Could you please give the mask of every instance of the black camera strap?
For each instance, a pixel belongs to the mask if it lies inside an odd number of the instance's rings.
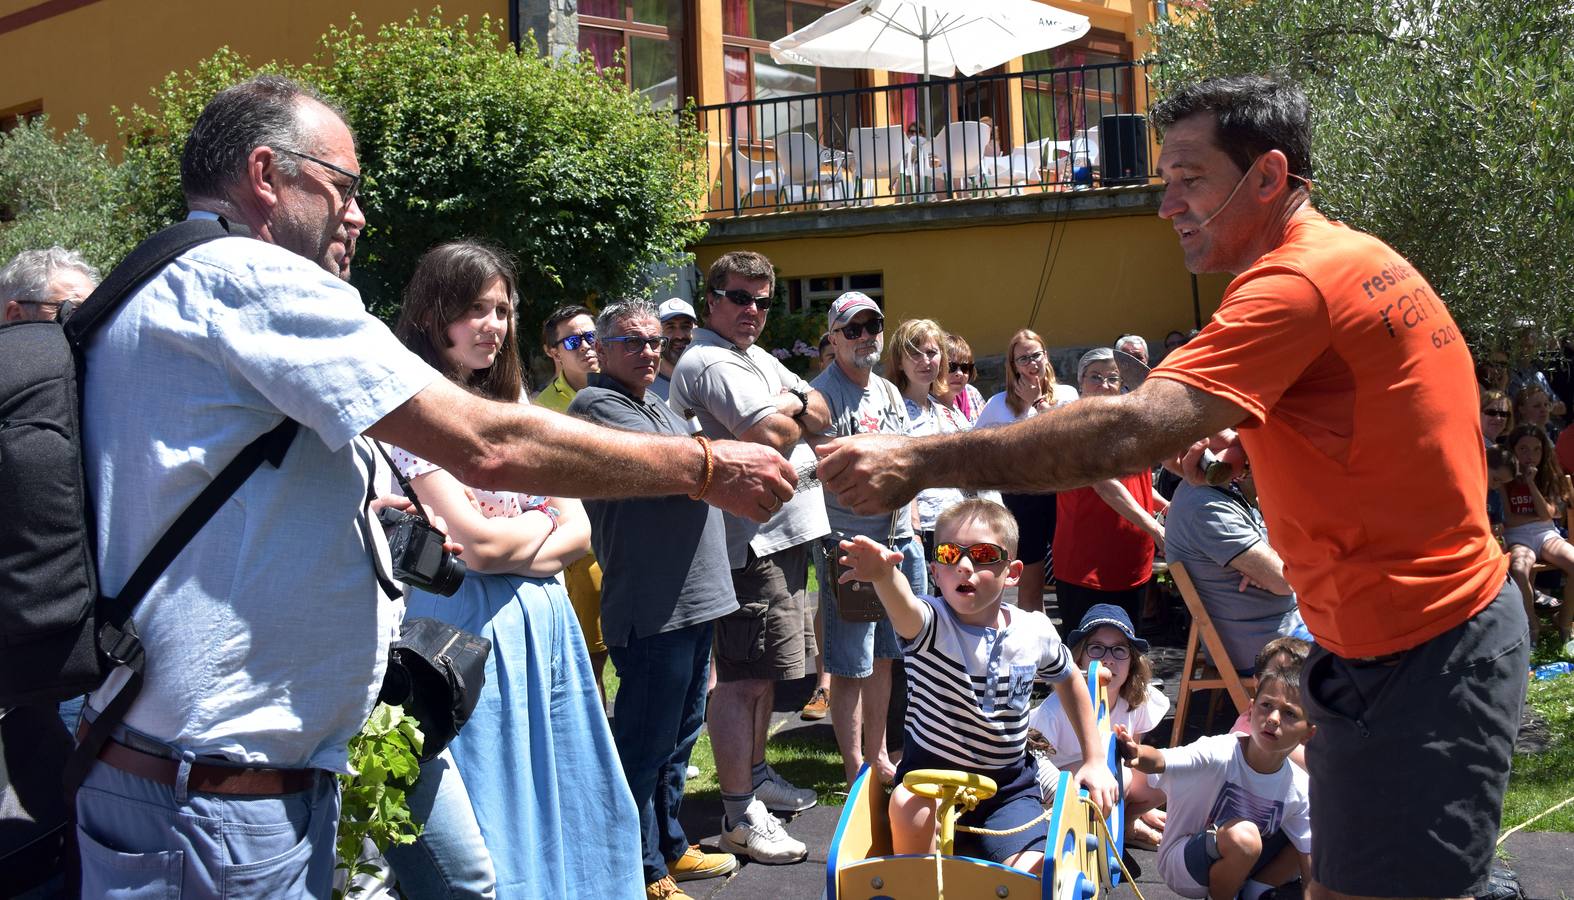
[[[392,459],[383,443],[379,441],[372,441],[388,464],[403,494],[414,506],[416,514],[430,524],[430,517],[426,512],[408,479],[404,475]]]

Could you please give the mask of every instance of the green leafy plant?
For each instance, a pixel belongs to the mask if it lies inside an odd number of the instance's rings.
[[[0,266],[21,251],[58,245],[78,251],[104,272],[132,247],[136,233],[126,231],[122,222],[122,174],[107,156],[106,148],[87,135],[84,118],[70,131],[56,135],[46,116],[39,116],[0,136],[0,205],[9,221],[0,222]]]
[[[347,871],[347,883],[362,874],[374,874],[378,868],[360,862],[361,853],[368,840],[381,851],[392,845],[411,844],[420,836],[421,826],[412,820],[405,795],[419,777],[418,755],[422,749],[424,738],[416,720],[405,713],[402,707],[378,704],[359,734],[352,738],[349,745],[349,764],[353,774],[341,777],[341,814],[337,838],[338,868]]]
[[[177,177],[182,143],[201,108],[216,91],[260,71],[281,72],[311,83],[343,107],[356,136],[364,186],[360,197],[369,224],[361,237],[352,279],[375,314],[391,319],[419,256],[436,242],[463,237],[486,238],[510,250],[518,259],[522,301],[520,333],[531,335],[554,306],[637,291],[652,266],[686,263],[685,247],[703,232],[694,215],[704,195],[703,136],[689,118],[656,111],[611,71],[598,73],[589,61],[543,59],[530,44],[517,51],[503,39],[501,24],[485,17],[473,29],[466,18],[447,24],[436,15],[383,26],[370,36],[356,20],[323,36],[319,57],[310,64],[252,66],[245,58],[225,48],[187,72],[172,75],[154,90],[150,108],[136,107],[120,121],[127,140],[127,164],[137,168],[133,205],[153,228],[184,214]]]
[[[1507,5],[1486,0],[1459,0],[1441,5],[1429,0],[1215,0],[1206,4],[1187,4],[1153,29],[1155,96],[1181,83],[1212,75],[1280,71],[1300,82],[1314,106],[1314,201],[1328,214],[1389,241],[1425,274],[1477,345],[1503,345],[1524,319],[1559,335],[1574,325],[1574,307],[1567,288],[1574,276],[1574,184],[1566,164],[1574,132],[1574,9],[1560,0],[1531,0]]]

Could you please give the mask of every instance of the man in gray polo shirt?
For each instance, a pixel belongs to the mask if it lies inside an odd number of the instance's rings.
[[[796,862],[806,857],[806,846],[787,835],[768,810],[792,814],[814,805],[814,793],[788,785],[765,762],[765,747],[776,682],[801,679],[815,653],[811,611],[806,596],[810,543],[830,532],[819,485],[795,495],[762,526],[734,516],[725,516],[729,559],[740,610],[718,622],[715,647],[718,682],[711,700],[709,720],[724,808],[723,848],[770,864]],[[824,399],[756,343],[763,329],[774,292],[774,269],[761,254],[743,251],[722,255],[707,273],[708,306],[706,327],[694,330],[693,343],[674,369],[668,405],[681,416],[696,416],[705,435],[713,439],[735,438],[771,446],[795,466],[812,466],[815,457],[803,438],[822,432],[829,421]]]
[[[737,867],[731,854],[707,854],[691,846],[678,819],[690,754],[704,722],[706,687],[715,620],[738,609],[727,565],[726,537],[721,513],[703,502],[674,493],[665,497],[584,501],[592,524],[592,545],[603,566],[601,617],[603,637],[622,684],[615,701],[613,735],[640,817],[645,882],[651,896],[684,897],[673,881],[724,875]],[[655,309],[643,300],[610,304],[598,316],[595,327],[601,343],[601,373],[589,375],[588,386],[576,394],[567,411],[603,425],[653,434],[687,436],[689,427],[651,388],[666,341]]]
[[[1223,641],[1231,663],[1238,671],[1249,672],[1261,647],[1276,637],[1304,632],[1293,591],[1283,576],[1283,562],[1268,542],[1263,517],[1238,484],[1230,483],[1223,486],[1195,485],[1182,481],[1175,493],[1165,519],[1166,560],[1183,563]]]

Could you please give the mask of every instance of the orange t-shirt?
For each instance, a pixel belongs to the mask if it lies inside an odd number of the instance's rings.
[[[1344,657],[1378,656],[1409,649],[1465,621],[1487,605],[1504,584],[1508,560],[1492,537],[1483,501],[1487,486],[1472,360],[1453,320],[1426,280],[1389,246],[1307,209],[1294,216],[1282,244],[1232,281],[1215,316],[1197,337],[1169,355],[1151,377],[1172,379],[1239,405],[1248,415],[1239,432],[1253,470],[1272,544],[1283,559],[1307,626],[1323,646]]]

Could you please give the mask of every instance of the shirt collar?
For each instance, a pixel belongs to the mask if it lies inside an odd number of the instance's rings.
[[[696,345],[719,347],[729,349],[739,353],[746,354],[747,350],[707,328],[699,327],[694,330],[691,346]]]
[[[637,402],[649,404],[652,394],[647,386],[644,398],[638,398],[623,384],[617,380],[603,373],[590,373],[586,385],[613,391]]]

